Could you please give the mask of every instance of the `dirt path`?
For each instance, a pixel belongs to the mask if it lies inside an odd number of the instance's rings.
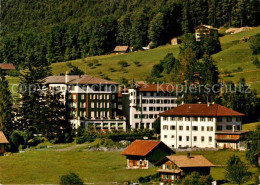
[[[231,73],[230,75],[237,74],[239,74],[251,72],[255,72],[260,71],[260,69],[254,69],[256,70],[251,70],[238,72]],[[226,74],[220,74],[222,75],[218,75],[221,76],[226,76]]]
[[[52,151],[59,151],[57,152],[65,151],[69,151],[82,147],[90,145],[88,144],[75,144],[77,145],[70,146],[68,147],[55,150]]]

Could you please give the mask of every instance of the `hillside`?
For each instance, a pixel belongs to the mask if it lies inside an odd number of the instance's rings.
[[[118,82],[120,78],[123,77],[131,79],[133,75],[136,80],[144,80],[151,70],[153,65],[157,63],[168,53],[173,53],[175,57],[178,57],[179,50],[178,46],[173,46],[167,45],[146,51],[140,51],[126,54],[114,55],[105,55],[93,57],[87,57],[84,62],[82,59],[76,60],[71,61],[72,64],[78,66],[82,70],[86,72],[86,74],[103,77],[108,77]],[[230,77],[227,77],[223,74],[221,74],[221,78],[225,80],[231,80],[237,82],[240,78],[244,77],[247,83],[260,92],[260,69],[258,69],[253,64],[251,60],[251,51],[249,46],[249,42],[244,42],[240,43],[239,40],[246,36],[252,36],[260,33],[260,27],[255,28],[247,31],[232,35],[227,35],[220,38],[221,43],[222,47],[222,51],[212,56],[217,62],[220,73],[226,70],[230,71],[235,70],[240,67],[244,70],[240,72],[235,72],[230,75]],[[64,73],[70,69],[66,66],[66,62],[58,63],[52,64],[52,70],[54,75],[59,75],[60,73]],[[131,66],[125,68],[125,71],[122,71],[121,67],[117,63],[121,60],[127,61]],[[98,60],[99,64],[94,67],[90,67],[86,64],[94,60]],[[134,64],[134,61],[139,61],[141,65],[139,67]],[[258,54],[258,59],[260,56]],[[114,70],[109,69],[113,68]]]

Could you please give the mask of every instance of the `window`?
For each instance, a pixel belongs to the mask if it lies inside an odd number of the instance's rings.
[[[150,129],[148,128],[150,128],[150,123],[146,123],[146,128]]]
[[[226,117],[226,121],[228,122],[232,122],[232,117]]]
[[[83,100],[85,99],[85,95],[83,93],[81,96],[82,101]]]
[[[197,139],[197,136],[194,136],[194,140],[196,143]]]
[[[170,126],[170,130],[175,130],[175,126]]]
[[[237,125],[237,130],[241,130],[240,127],[240,125]]]
[[[179,126],[179,130],[183,130],[183,126]]]
[[[208,117],[208,121],[211,122],[213,121],[213,118],[212,117]]]
[[[201,117],[200,120],[201,122],[205,122],[205,117]]]
[[[217,122],[222,122],[222,117],[217,117]]]
[[[186,130],[188,131],[189,130],[189,126],[186,126]]]
[[[221,126],[217,126],[217,131],[222,131],[223,129],[223,127]]]
[[[168,175],[164,174],[163,175],[163,179],[168,179]]]
[[[179,136],[179,141],[182,141],[182,136]]]
[[[213,127],[211,126],[207,126],[207,131],[213,131]]]
[[[167,137],[167,135],[164,135],[165,140]]]
[[[138,118],[138,114],[134,114],[134,118]]]
[[[144,123],[141,123],[140,129],[144,129]]]
[[[170,117],[170,121],[174,121],[175,120],[174,117]]]
[[[241,122],[241,117],[236,117],[236,122]]]
[[[146,111],[148,109],[145,107],[143,107],[143,111]]]
[[[189,141],[189,136],[186,136],[186,141]]]
[[[163,125],[163,130],[168,130],[168,125]]]
[[[209,136],[209,142],[212,142],[212,138],[213,137]]]
[[[232,125],[227,125],[226,128],[226,130],[232,130]]]
[[[182,121],[183,119],[183,117],[178,117],[178,121]]]
[[[137,129],[139,127],[139,123],[135,123],[135,128]]]
[[[205,140],[204,136],[201,136],[201,142],[204,142]]]
[[[167,119],[167,117],[163,117],[163,120],[166,121]]]
[[[173,140],[175,136],[173,135],[171,135],[171,137]]]
[[[190,121],[190,117],[185,117],[185,121]]]
[[[76,95],[73,95],[73,100],[76,100]]]
[[[198,126],[192,126],[192,130],[194,131],[198,131]]]
[[[204,126],[201,126],[201,131],[204,131]]]
[[[193,117],[192,120],[194,121],[198,121],[198,117]]]

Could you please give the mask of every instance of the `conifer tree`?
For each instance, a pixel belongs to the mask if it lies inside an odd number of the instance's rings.
[[[13,117],[12,112],[12,98],[9,88],[8,82],[5,76],[6,75],[4,71],[0,68],[0,130],[3,130],[6,134],[10,134],[12,132],[13,128],[12,117]]]

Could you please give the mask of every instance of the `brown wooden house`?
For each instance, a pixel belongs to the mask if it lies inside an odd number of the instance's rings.
[[[201,38],[209,36],[211,33],[218,32],[218,30],[212,26],[208,25],[201,25],[195,28],[195,33],[196,41],[201,41]]]
[[[172,184],[175,180],[180,179],[189,174],[193,172],[198,172],[202,175],[209,175],[210,173],[210,168],[214,166],[211,162],[201,155],[192,155],[192,157],[189,153],[188,155],[174,156],[167,156],[157,164],[161,165],[159,169],[157,171],[159,172],[160,176],[160,184],[166,184],[164,183]]]
[[[7,139],[2,131],[0,131],[0,155],[3,155],[5,152],[5,144],[8,144],[9,143]]]
[[[150,167],[154,166],[155,164],[166,156],[174,153],[175,152],[162,142],[161,141],[143,140],[136,140],[124,150],[121,154],[126,156],[127,160],[127,168],[130,169],[147,169]]]

